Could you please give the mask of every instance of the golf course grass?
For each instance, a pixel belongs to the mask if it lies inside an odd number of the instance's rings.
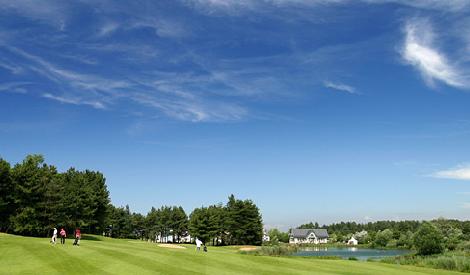
[[[326,260],[298,257],[278,257],[243,255],[238,252],[239,247],[209,247],[209,252],[196,252],[194,245],[183,245],[186,249],[156,246],[156,244],[133,240],[122,240],[91,236],[82,240],[80,247],[72,246],[73,240],[69,238],[64,246],[59,243],[51,246],[48,239],[16,236],[0,233],[0,274],[150,274],[359,274],[376,274],[380,275],[395,274],[403,275],[414,274],[464,274],[441,270],[368,262],[363,262],[343,260]]]

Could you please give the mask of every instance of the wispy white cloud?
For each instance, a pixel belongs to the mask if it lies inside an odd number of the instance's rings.
[[[7,0],[0,0],[0,10],[9,11],[13,11],[25,17],[46,22],[54,26],[60,30],[64,30],[66,22],[67,15],[69,10],[67,6],[68,6],[69,2],[65,1],[49,0],[40,1],[28,0],[17,0],[13,1]]]
[[[26,93],[26,89],[24,87],[29,85],[32,83],[28,82],[7,82],[5,83],[1,83],[0,86],[0,92],[22,93]]]
[[[336,83],[329,81],[324,81],[323,85],[327,88],[333,89],[351,94],[358,94],[358,93],[354,87],[344,84],[340,83]]]
[[[97,101],[91,101],[85,100],[78,98],[63,97],[50,94],[51,93],[46,93],[42,95],[42,97],[53,100],[63,103],[67,104],[80,105],[87,105],[91,106],[96,109],[106,109],[105,105],[101,102]]]
[[[167,116],[175,119],[198,122],[203,121],[232,121],[241,120],[247,117],[259,117],[260,113],[253,113],[244,104],[248,101],[274,101],[284,97],[292,99],[300,95],[289,83],[297,84],[304,80],[293,77],[285,78],[285,67],[299,62],[303,69],[310,70],[312,63],[303,63],[306,57],[302,52],[297,55],[286,55],[251,58],[222,59],[215,62],[210,59],[205,58],[204,54],[189,53],[184,57],[184,62],[190,62],[201,70],[177,71],[139,69],[125,74],[125,78],[116,78],[116,74],[100,73],[90,74],[75,70],[82,67],[67,62],[67,67],[59,65],[44,57],[31,54],[21,49],[10,47],[11,51],[28,60],[26,67],[54,82],[61,88],[48,90],[55,96],[74,101],[78,99],[89,102],[95,101],[102,102],[109,110],[121,102],[129,101],[157,109]],[[140,49],[122,47],[118,44],[113,45],[108,51],[119,51],[127,54],[121,56],[127,56]],[[106,44],[102,47],[96,42],[96,46],[89,51],[102,51]],[[353,92],[354,88],[343,84],[342,90],[347,89],[348,93]],[[306,85],[312,85],[312,79],[306,80]],[[345,50],[337,48],[336,52]],[[270,114],[262,114],[266,117]]]
[[[214,13],[222,11],[230,14],[234,14],[246,10],[251,10],[258,6],[263,1],[251,0],[191,0],[186,2],[198,9],[208,13]]]
[[[431,175],[432,177],[449,179],[462,180],[470,180],[470,164],[463,164],[465,165],[460,165],[454,168],[445,170],[438,171],[434,173]]]
[[[241,11],[253,10],[257,10],[261,11],[270,6],[282,8],[295,6],[312,7],[341,4],[347,4],[353,2],[352,0],[189,0],[185,0],[197,8],[210,13],[214,13],[220,11],[226,12],[230,14],[234,14]],[[469,7],[470,6],[470,2],[465,0],[454,0],[450,1],[434,0],[361,0],[356,2],[362,2],[368,4],[378,5],[382,4],[393,3],[413,8],[431,10],[443,10],[451,12],[459,12]]]
[[[208,12],[213,12],[222,11],[232,13],[239,11],[248,10],[260,10],[269,6],[275,7],[298,6],[314,7],[315,6],[331,4],[339,4],[348,2],[351,0],[190,0],[189,2],[197,8],[199,8]]]
[[[200,122],[235,121],[241,119],[247,115],[247,110],[243,107],[228,103],[220,102],[216,104],[209,104],[206,102],[202,102],[194,100],[189,101],[185,100],[179,100],[171,99],[171,100],[159,98],[146,94],[134,94],[131,98],[132,100],[141,104],[156,108],[158,109],[168,116],[176,119],[195,122]]]
[[[73,71],[64,69],[38,56],[30,54],[18,48],[12,47],[8,47],[9,50],[33,62],[34,65],[29,68],[55,82],[64,83],[64,79],[69,85],[84,89],[108,92],[114,92],[118,89],[122,88],[126,88],[131,85],[128,81],[122,80],[116,80],[108,78],[105,78],[93,75],[80,73]]]
[[[119,24],[115,22],[107,22],[101,26],[98,32],[98,35],[101,36],[105,36],[110,34],[117,30],[119,28]]]
[[[80,47],[89,51],[95,52],[95,54],[100,52],[107,53],[124,53],[125,59],[127,61],[134,61],[141,62],[148,61],[154,58],[159,56],[159,49],[150,45],[146,44],[142,44],[122,43],[81,43]],[[124,58],[122,57],[116,56],[116,58]]]
[[[257,100],[278,100],[280,95],[292,98],[300,94],[297,90],[322,82],[328,76],[318,75],[314,80],[305,77],[318,59],[333,63],[337,61],[337,56],[350,59],[352,54],[342,55],[336,53],[342,49],[334,49],[330,55],[316,49],[309,51],[318,53],[310,55],[302,50],[266,56],[218,59],[219,50],[233,41],[206,41],[195,47],[182,47],[173,39],[194,35],[192,31],[201,32],[206,31],[203,24],[190,25],[182,18],[161,12],[149,1],[147,11],[134,7],[124,10],[121,4],[107,2],[81,1],[74,4],[63,4],[56,0],[46,0],[51,10],[33,10],[38,4],[30,0],[9,1],[3,9],[14,10],[35,20],[46,20],[58,13],[62,13],[61,21],[65,20],[75,6],[99,6],[99,17],[85,28],[80,35],[70,32],[55,32],[60,43],[50,43],[49,33],[30,41],[40,41],[38,51],[32,51],[15,43],[12,51],[29,62],[16,62],[16,57],[11,59],[29,73],[33,72],[53,82],[57,89],[47,88],[56,101],[72,104],[79,102],[100,102],[109,109],[123,101],[132,101],[132,108],[137,103],[152,107],[175,119],[198,121],[239,120],[251,113],[246,106]],[[291,0],[237,0],[201,0],[197,1],[183,0],[195,6],[209,7],[209,10],[226,9],[255,9],[268,5],[275,8],[266,10],[264,14],[270,13],[276,8],[303,5],[313,8],[317,5],[340,4],[351,0],[315,0],[311,1]],[[154,31],[159,38],[150,40],[143,39],[136,42],[129,42],[120,36],[134,31],[142,33],[144,27],[146,33]],[[324,82],[325,87],[352,94],[359,94],[354,87],[342,83]],[[300,73],[287,76],[288,67],[295,66]],[[154,72],[168,69],[166,76]],[[269,36],[269,41],[278,41],[277,36]],[[63,52],[52,52],[57,49],[68,49]],[[14,73],[18,69],[4,67]],[[123,20],[116,19],[124,13]],[[365,45],[358,45],[361,51]],[[72,48],[78,45],[79,50]],[[306,9],[298,9],[300,13]]]
[[[23,68],[17,65],[13,64],[9,62],[6,62],[0,61],[0,67],[9,71],[14,74],[19,74],[24,71]]]
[[[466,209],[470,209],[470,202],[466,202],[462,203],[462,208]]]
[[[377,4],[394,3],[402,5],[407,6],[423,9],[442,10],[458,12],[465,8],[469,6],[470,2],[466,0],[453,0],[449,1],[435,0],[362,0],[362,1],[373,4]]]
[[[126,28],[149,28],[154,29],[156,35],[160,37],[175,38],[179,38],[187,36],[191,33],[184,24],[180,21],[173,20],[165,18],[159,18],[157,19],[153,17],[140,17],[133,20],[133,22]]]
[[[58,54],[59,57],[79,63],[89,65],[97,65],[98,63],[97,59],[94,58],[86,55],[76,54]]]
[[[208,94],[203,87],[219,80],[213,78],[212,74],[199,75],[175,73],[161,73],[149,72],[142,74],[130,74],[124,79],[117,80],[106,76],[85,74],[71,70],[67,70],[41,57],[29,53],[15,47],[4,46],[10,51],[20,56],[28,61],[28,65],[25,65],[28,69],[50,80],[58,85],[58,93],[44,93],[42,97],[66,104],[81,105],[87,105],[97,109],[106,109],[123,101],[130,101],[153,108],[174,119],[194,122],[219,121],[231,121],[240,120],[248,115],[247,109],[239,105],[207,96]]]
[[[123,23],[111,22],[107,22],[101,26],[98,32],[98,36],[106,36],[111,34],[121,28],[125,30],[140,28],[150,28],[154,30],[156,35],[160,37],[174,38],[178,38],[187,36],[191,33],[187,29],[187,27],[179,21],[167,19],[150,17],[137,17],[127,22]]]
[[[434,44],[436,36],[432,29],[430,21],[425,19],[414,19],[407,22],[405,29],[405,34],[406,36],[404,44],[402,48],[402,58],[409,64],[415,67],[421,74],[427,85],[434,86],[434,81],[438,80],[443,82],[450,86],[461,88],[467,88],[470,86],[466,75],[456,66],[450,62],[444,53],[440,52]]]
[[[156,22],[156,23],[154,27],[158,36],[163,37],[171,37],[175,38],[184,37],[189,35],[189,31],[187,29],[182,23],[166,19],[166,20],[161,19]]]

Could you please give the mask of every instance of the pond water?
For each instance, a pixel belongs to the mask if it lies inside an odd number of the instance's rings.
[[[385,257],[390,257],[409,254],[412,252],[408,250],[389,249],[391,250],[373,249],[366,248],[348,247],[343,248],[333,247],[307,247],[293,254],[295,256],[337,256],[346,259],[350,257],[354,257],[360,260],[366,260],[370,258],[379,259]]]

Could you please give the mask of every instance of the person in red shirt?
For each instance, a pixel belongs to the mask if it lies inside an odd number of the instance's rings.
[[[61,228],[60,233],[59,232],[61,239],[61,244],[65,244],[66,232],[64,229],[65,228]]]
[[[74,245],[80,246],[79,245],[80,243],[81,233],[79,228],[76,228],[75,233],[75,240],[73,244]]]

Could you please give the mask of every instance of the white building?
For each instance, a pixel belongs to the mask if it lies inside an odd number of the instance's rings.
[[[182,237],[180,237],[180,243],[192,243],[194,241],[194,237],[193,239],[188,233],[186,236]]]
[[[350,245],[354,246],[358,245],[358,241],[353,237],[355,236],[352,236],[351,239],[348,240],[347,244]]]
[[[171,231],[166,235],[159,233],[157,233],[155,237],[155,242],[160,243],[189,243],[193,241],[193,238],[188,234],[187,234],[184,236],[179,236],[177,235],[173,236],[173,230],[169,230]]]
[[[289,243],[294,244],[301,244],[305,243],[316,244],[326,244],[328,241],[329,236],[326,229],[292,229],[290,234]]]
[[[164,235],[159,233],[157,233],[155,237],[155,242],[158,243],[173,243],[173,235],[169,234],[168,235]],[[177,239],[176,237],[175,239]]]
[[[270,237],[267,233],[266,230],[263,230],[263,234],[262,241],[264,242],[268,242],[270,241]]]

